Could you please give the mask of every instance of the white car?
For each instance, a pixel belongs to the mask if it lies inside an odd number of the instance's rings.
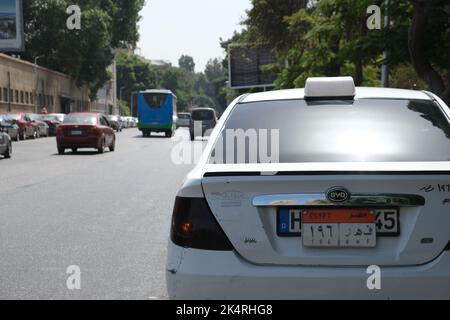
[[[177,299],[450,299],[450,110],[441,99],[429,92],[376,88],[355,88],[352,77],[308,79],[306,88],[250,94],[239,97],[229,106],[215,129],[197,166],[188,175],[176,198],[168,251],[166,278],[169,298]]]

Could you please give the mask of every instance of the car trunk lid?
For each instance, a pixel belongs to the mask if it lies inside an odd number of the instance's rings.
[[[364,163],[274,164],[206,165],[202,183],[206,199],[213,213],[236,250],[243,257],[254,264],[335,266],[365,266],[374,264],[382,266],[421,265],[433,260],[441,254],[450,238],[450,166],[447,162],[429,163]],[[279,236],[279,213],[282,208],[312,209],[325,208],[381,209],[398,210],[399,234],[386,236],[379,234],[376,238],[376,246],[368,248],[316,247],[308,247],[303,244],[303,235]],[[330,204],[326,202],[326,191],[336,186],[343,187],[352,194],[353,200],[343,204]],[[356,202],[364,197],[364,202]]]

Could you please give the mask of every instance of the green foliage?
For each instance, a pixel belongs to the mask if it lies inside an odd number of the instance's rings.
[[[120,115],[125,116],[131,116],[130,108],[128,104],[124,101],[118,101]]]
[[[192,73],[195,72],[195,64],[194,59],[190,56],[186,55],[182,55],[179,59],[178,64],[179,62],[179,67],[187,71]]]
[[[78,86],[87,85],[91,91],[91,98],[95,98],[97,92],[110,78],[107,68],[113,60],[112,48],[121,47],[134,47],[138,39],[137,24],[139,17],[139,12],[144,4],[144,0],[29,0],[24,2],[24,18],[26,41],[26,51],[23,57],[32,62],[38,56],[40,65],[68,74],[76,78]],[[67,7],[74,4],[79,5],[82,11],[81,24],[81,30],[69,30],[65,24],[69,16],[66,12]]]
[[[194,73],[193,69],[189,70],[185,68],[171,67],[173,66],[160,67],[152,65],[138,56],[130,53],[122,52],[116,56],[118,75],[118,87],[123,89],[123,98],[126,102],[131,100],[131,94],[142,90],[151,89],[168,89],[174,92],[178,99],[178,106],[180,111],[188,111],[195,107],[209,107],[217,109],[218,112],[222,112],[226,106],[226,92],[224,93],[222,89],[225,84],[226,78],[226,73],[220,61],[216,59],[209,61],[206,67],[205,73]]]
[[[430,90],[427,84],[423,80],[419,78],[413,67],[409,64],[401,64],[396,67],[391,71],[391,75],[390,84],[392,87],[405,89],[424,90]]]
[[[239,40],[271,44],[283,67],[278,72],[276,87],[283,88],[302,87],[309,76],[325,76],[348,75],[353,76],[357,85],[367,85],[376,86],[380,85],[380,68],[383,62],[383,51],[388,50],[390,54],[388,63],[393,71],[391,84],[395,86],[423,88],[427,86],[424,82],[419,80],[417,74],[421,76],[434,91],[450,102],[450,11],[447,0],[400,0],[390,1],[390,8],[385,8],[383,0],[330,0],[308,1],[252,0],[252,7],[248,12],[248,18],[245,22],[246,29]],[[366,12],[369,5],[381,5],[383,17],[388,10],[392,21],[389,28],[378,30],[368,30],[366,23],[368,16]],[[425,29],[417,23],[425,20]],[[410,61],[416,61],[414,70],[411,66]],[[412,48],[413,42],[421,44]],[[236,34],[230,41],[236,41]]]

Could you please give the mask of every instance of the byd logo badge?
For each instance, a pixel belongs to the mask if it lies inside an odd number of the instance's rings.
[[[331,202],[336,203],[341,203],[345,202],[349,200],[351,196],[350,192],[346,189],[342,187],[335,187],[330,189],[329,189],[326,194],[327,199]]]

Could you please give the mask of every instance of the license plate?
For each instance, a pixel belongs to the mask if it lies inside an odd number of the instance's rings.
[[[302,213],[308,209],[283,207],[278,209],[277,220],[277,233],[279,237],[300,237],[302,234]],[[375,213],[376,236],[380,237],[395,237],[400,235],[400,228],[399,211],[395,208],[378,208],[374,209],[370,209]]]
[[[80,130],[72,130],[71,133],[73,135],[82,135],[82,131]]]
[[[374,211],[367,209],[313,209],[302,211],[302,225],[303,235],[302,233],[303,245],[306,247],[376,247],[376,216]]]

